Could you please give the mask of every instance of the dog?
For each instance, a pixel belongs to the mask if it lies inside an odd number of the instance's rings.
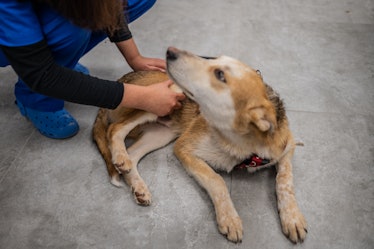
[[[166,118],[161,118],[141,110],[120,107],[114,110],[100,109],[93,127],[93,136],[106,163],[112,185],[121,186],[120,174],[131,188],[137,203],[141,205],[151,205],[151,195],[147,186],[137,171],[137,165],[140,159],[148,153],[164,146],[175,140],[174,153],[186,170],[207,192],[213,202],[219,231],[231,241],[240,242],[243,237],[242,222],[234,206],[224,180],[216,171],[230,172],[237,167],[245,168],[252,172],[265,167],[276,166],[276,184],[277,204],[283,233],[294,243],[301,242],[305,239],[307,231],[307,223],[299,208],[295,199],[291,161],[296,145],[289,127],[283,103],[278,94],[268,85],[264,83],[260,72],[255,70],[239,61],[227,56],[222,56],[215,58],[205,58],[169,46],[166,54],[167,74],[153,71],[145,72],[133,72],[125,75],[118,81],[134,84],[147,85],[170,79],[175,83],[171,86],[175,92],[182,92],[188,97],[183,101],[182,108],[175,111]],[[124,142],[125,138],[131,138],[135,141],[127,149]]]

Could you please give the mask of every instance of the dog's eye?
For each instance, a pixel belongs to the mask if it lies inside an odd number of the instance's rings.
[[[223,71],[219,69],[215,69],[214,72],[215,76],[218,80],[223,82],[226,83],[226,81],[225,76]]]

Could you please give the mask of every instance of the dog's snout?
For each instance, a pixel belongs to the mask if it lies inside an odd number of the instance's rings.
[[[178,49],[177,49],[173,47],[169,47],[167,50],[166,56],[167,60],[176,60],[178,56]]]

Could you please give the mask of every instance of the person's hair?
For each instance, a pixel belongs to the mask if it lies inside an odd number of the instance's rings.
[[[102,30],[112,33],[116,30],[123,24],[124,20],[124,10],[127,1],[117,0],[33,0],[33,2],[38,3],[45,3],[49,5],[57,11],[63,16],[67,18],[77,25],[86,28],[97,31]]]

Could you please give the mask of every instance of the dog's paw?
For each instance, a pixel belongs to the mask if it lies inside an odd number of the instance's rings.
[[[280,215],[283,233],[294,243],[303,242],[306,236],[307,230],[307,223],[304,217],[300,211],[296,210],[297,211],[280,211]]]
[[[242,241],[243,235],[242,221],[238,215],[222,215],[219,217],[217,217],[217,221],[219,230],[222,234],[226,236],[228,240],[229,240],[236,243]]]
[[[136,186],[132,186],[132,192],[134,196],[135,200],[138,205],[147,206],[149,206],[151,203],[151,194],[148,188],[145,184],[137,184]]]
[[[126,154],[122,153],[117,153],[119,154],[113,155],[112,162],[114,166],[120,174],[121,173],[127,174],[131,171],[132,167],[132,163],[130,159]]]

